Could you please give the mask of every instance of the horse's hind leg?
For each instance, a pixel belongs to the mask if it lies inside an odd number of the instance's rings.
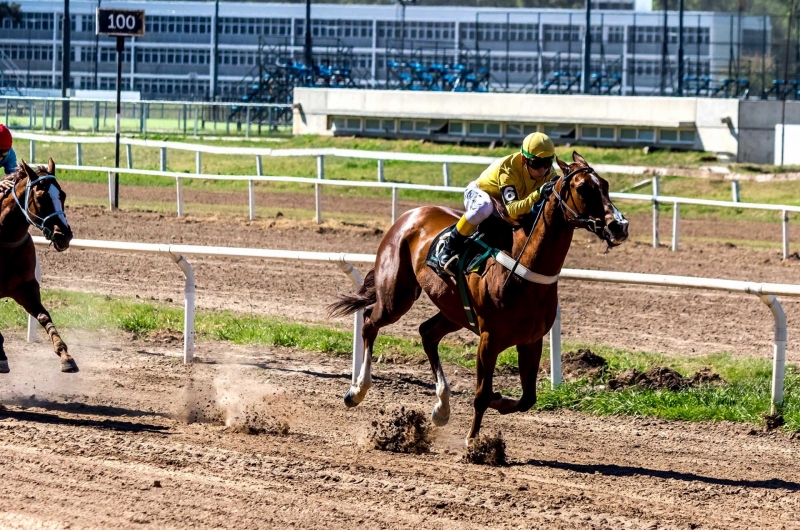
[[[0,335],[0,374],[9,373],[10,370],[6,354],[4,350],[4,339],[1,333]]]
[[[479,434],[483,417],[491,402],[499,397],[492,391],[493,377],[498,355],[502,349],[498,350],[498,346],[494,345],[491,340],[489,333],[485,332],[481,334],[480,341],[478,348],[476,369],[477,377],[476,391],[474,401],[474,411],[472,424],[466,441],[467,444]]]
[[[79,372],[78,367],[73,358],[69,355],[67,346],[63,341],[53,323],[50,315],[44,307],[41,302],[40,290],[38,282],[34,281],[23,284],[11,297],[19,304],[42,325],[48,334],[53,344],[54,352],[61,358],[61,371],[69,373]]]
[[[371,375],[373,347],[380,329],[398,321],[412,306],[421,293],[421,289],[411,268],[395,267],[390,266],[383,269],[376,268],[375,275],[376,301],[365,320],[362,332],[362,336],[364,343],[364,360],[357,381],[345,394],[344,399],[346,406],[355,408],[365,397],[367,392],[372,385]]]
[[[440,312],[420,325],[419,329],[424,349],[428,357],[436,383],[436,392],[438,400],[432,411],[432,422],[437,426],[441,427],[448,423],[450,415],[450,390],[440,360],[438,352],[438,345],[444,336],[461,328],[458,324],[452,322]]]

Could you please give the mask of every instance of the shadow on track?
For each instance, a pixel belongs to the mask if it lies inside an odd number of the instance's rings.
[[[647,476],[664,479],[671,479],[689,482],[699,482],[716,485],[770,489],[784,489],[790,491],[800,491],[800,483],[787,481],[775,478],[767,480],[739,480],[719,478],[668,470],[661,470],[638,467],[607,464],[582,464],[532,459],[525,462],[513,463],[509,465],[514,466],[528,465],[532,466],[559,469],[586,474],[598,473],[608,476]]]

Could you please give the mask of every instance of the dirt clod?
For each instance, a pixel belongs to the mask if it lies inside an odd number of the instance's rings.
[[[496,434],[488,434],[480,435],[475,439],[470,442],[462,459],[465,462],[480,465],[499,466],[503,466],[507,464],[506,451],[506,446],[501,432]]]
[[[575,380],[585,378],[592,380],[598,378],[608,362],[604,358],[594,353],[588,349],[580,349],[576,352],[567,352],[562,359],[562,367],[563,373],[568,380]]]
[[[724,383],[723,379],[709,368],[704,368],[694,374],[691,378],[683,377],[676,371],[667,367],[653,367],[644,372],[631,368],[621,372],[608,382],[608,387],[612,390],[622,389],[633,386],[655,390],[665,390],[676,391],[705,384],[719,384]]]
[[[375,449],[400,453],[422,454],[428,452],[432,443],[430,439],[430,426],[427,421],[427,415],[417,410],[407,410],[403,407],[390,413],[388,418],[383,418],[372,422],[373,430],[369,437]],[[388,414],[381,409],[381,415]]]
[[[260,435],[265,434],[285,436],[289,434],[290,428],[287,422],[281,419],[274,417],[262,410],[258,410],[255,405],[249,404],[245,404],[241,410],[233,411],[228,411],[228,416],[226,420],[226,431],[231,432],[253,435]]]
[[[770,431],[777,429],[785,424],[785,420],[781,413],[766,414],[763,415],[765,430]]]

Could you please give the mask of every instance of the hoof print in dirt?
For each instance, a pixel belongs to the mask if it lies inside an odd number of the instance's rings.
[[[653,367],[644,372],[631,368],[620,373],[614,378],[609,380],[608,387],[612,390],[619,390],[634,386],[647,389],[677,391],[706,384],[721,384],[725,381],[717,374],[712,372],[708,367],[696,372],[692,378],[683,377],[675,370],[665,367]]]
[[[480,435],[468,443],[467,449],[462,459],[466,463],[481,465],[498,466],[502,466],[507,465],[506,446],[502,435],[499,431],[496,435],[492,434]]]
[[[763,414],[764,426],[766,431],[771,431],[779,428],[785,424],[784,418],[781,414],[776,412],[771,414]]]
[[[381,418],[372,422],[372,431],[369,438],[374,448],[380,450],[401,453],[421,454],[429,451],[431,446],[430,433],[431,428],[426,415],[420,411],[414,410],[407,410],[403,407],[388,414],[381,410]]]

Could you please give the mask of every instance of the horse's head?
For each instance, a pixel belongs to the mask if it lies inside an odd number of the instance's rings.
[[[573,164],[568,164],[561,160],[557,160],[563,174],[555,183],[554,194],[568,224],[576,228],[585,228],[594,233],[611,247],[619,245],[628,238],[628,221],[610,200],[608,182],[600,177],[577,152],[573,152]]]
[[[66,194],[61,188],[56,179],[55,174],[56,169],[54,161],[50,157],[47,167],[40,166],[35,170],[22,161],[18,172],[20,178],[18,186],[24,183],[24,193],[20,194],[15,187],[14,196],[29,223],[42,231],[46,238],[52,242],[55,249],[60,252],[68,248],[73,236],[72,231],[67,221],[64,210]]]

